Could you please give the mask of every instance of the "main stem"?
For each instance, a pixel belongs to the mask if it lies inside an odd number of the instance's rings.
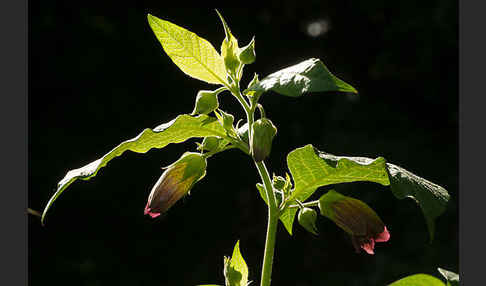
[[[271,278],[275,245],[278,221],[280,213],[274,193],[269,173],[263,161],[259,162],[255,162],[256,167],[263,182],[268,204],[268,218],[267,231],[261,278],[261,286],[270,286],[271,282]],[[239,90],[239,86],[237,86],[236,90],[232,90],[232,92],[244,109],[247,117],[247,121],[249,126],[248,131],[249,142],[252,142],[253,131],[254,113],[256,106],[249,105]]]
[[[266,241],[265,245],[265,249],[263,261],[263,266],[261,278],[261,286],[270,286],[271,282],[271,278],[275,245],[276,239],[276,234],[278,222],[279,214],[279,210],[276,204],[275,196],[273,190],[269,175],[265,165],[262,160],[262,162],[255,162],[256,166],[263,181],[268,203],[268,219]]]

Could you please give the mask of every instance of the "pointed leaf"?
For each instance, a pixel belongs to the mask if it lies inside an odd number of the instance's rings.
[[[47,204],[42,215],[42,223],[44,220],[47,212],[54,202],[65,189],[71,184],[78,179],[87,180],[95,176],[100,169],[105,166],[111,160],[121,155],[128,150],[139,153],[145,153],[154,147],[160,149],[171,143],[179,143],[193,137],[217,136],[225,138],[225,131],[216,119],[216,118],[205,115],[194,117],[187,115],[181,115],[171,121],[160,125],[152,129],[146,129],[136,137],[123,142],[98,160],[94,161],[83,167],[69,171],[63,179],[58,183],[56,191]]]
[[[312,58],[298,64],[281,70],[269,75],[257,83],[249,87],[246,91],[257,91],[264,92],[271,90],[280,94],[293,97],[299,97],[308,92],[316,92],[335,91],[357,93],[356,89],[333,75],[322,62],[320,59]]]
[[[237,241],[233,251],[232,257],[229,259],[225,257],[225,268],[224,272],[226,280],[226,286],[246,286],[248,282],[248,267],[241,254],[239,246],[239,241]]]
[[[386,163],[385,159],[381,157],[374,159],[362,157],[347,157],[337,156],[319,151],[310,144],[290,152],[287,158],[288,166],[294,180],[295,188],[289,199],[290,204],[294,198],[304,201],[312,195],[318,187],[345,182],[366,181],[375,182],[384,185],[390,185],[392,193],[399,199],[412,198],[420,205],[425,217],[431,238],[433,237],[435,218],[444,212],[449,196],[445,189],[410,172],[393,164]],[[285,219],[285,227],[291,231],[296,211],[295,209],[286,209],[282,215]]]
[[[416,274],[414,275],[408,276],[392,283],[388,285],[391,286],[419,286],[417,285],[424,286],[445,286],[445,285],[442,281],[437,278],[427,274]]]
[[[447,281],[447,286],[459,286],[459,276],[458,274],[451,271],[446,270],[441,268],[438,268],[438,270]]]
[[[162,46],[164,50],[172,60],[183,72],[192,77],[209,83],[218,84],[226,84],[226,72],[223,59],[208,41],[185,29],[169,22],[148,14],[148,20],[149,24]]]

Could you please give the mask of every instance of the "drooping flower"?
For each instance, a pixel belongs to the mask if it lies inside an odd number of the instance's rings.
[[[189,192],[196,182],[200,180],[205,176],[207,163],[205,158],[199,153],[186,152],[181,157],[181,158],[169,166],[165,168],[165,170],[150,192],[144,212],[144,214],[149,215],[154,218],[165,212],[181,198]]]
[[[390,234],[382,221],[374,211],[366,204],[360,200],[345,196],[331,190],[319,199],[319,207],[322,214],[330,219],[350,235],[353,245],[358,253],[362,249],[369,254],[374,254],[374,247],[376,242],[385,242],[389,240]]]

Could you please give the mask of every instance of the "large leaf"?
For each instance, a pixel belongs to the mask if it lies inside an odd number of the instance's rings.
[[[409,276],[408,276],[392,283],[387,286],[445,286],[445,285],[442,281],[437,278],[427,274],[417,274]]]
[[[319,151],[310,144],[290,152],[287,158],[287,162],[295,183],[295,188],[290,198],[303,201],[310,197],[318,187],[339,183],[359,181],[369,181],[391,186],[391,191],[398,199],[411,198],[417,202],[423,211],[429,230],[430,235],[432,240],[435,227],[434,222],[436,217],[444,212],[449,196],[445,189],[402,168],[392,164],[386,163],[385,159],[381,157],[374,159],[362,157],[347,157],[337,156]],[[295,209],[287,209],[282,215],[287,229],[291,233],[292,226],[296,211]]]
[[[356,89],[333,75],[322,62],[320,59],[312,58],[295,65],[286,68],[271,74],[248,88],[247,91],[259,91],[264,92],[271,90],[283,95],[294,97],[302,96],[304,93],[311,92],[340,91],[343,92],[357,93]]]
[[[195,117],[188,115],[181,115],[171,121],[158,126],[153,129],[146,129],[134,138],[124,141],[105,155],[83,167],[69,171],[62,180],[58,183],[56,191],[47,204],[42,215],[42,223],[44,220],[47,212],[54,202],[65,189],[72,183],[78,179],[88,180],[96,175],[98,171],[114,158],[121,155],[128,150],[139,153],[145,153],[153,148],[162,148],[171,143],[179,143],[193,137],[217,136],[224,137],[226,136],[223,128],[215,118],[206,115],[202,115]]]
[[[239,242],[238,240],[234,248],[233,253],[231,258],[225,258],[225,266],[224,273],[226,281],[226,286],[247,286],[248,282],[248,268],[246,263],[241,254],[239,246]]]
[[[185,73],[190,76],[209,83],[218,84],[226,84],[226,72],[223,59],[208,41],[185,29],[169,22],[148,14],[148,21],[151,28],[162,45],[163,49],[177,66]]]

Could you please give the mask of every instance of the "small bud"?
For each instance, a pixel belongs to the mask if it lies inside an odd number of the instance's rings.
[[[303,227],[308,231],[316,235],[318,235],[316,225],[317,214],[316,211],[310,208],[305,207],[299,210],[298,219],[299,224]]]
[[[274,174],[273,179],[273,187],[278,190],[282,190],[286,184],[286,180],[283,177],[279,176],[275,176]]]
[[[235,130],[233,125],[234,121],[234,116],[221,110],[217,111],[215,111],[215,114],[219,121],[221,125],[229,135],[234,136],[235,136],[236,130]]]
[[[252,140],[250,143],[250,151],[253,157],[256,162],[261,162],[270,155],[272,144],[273,139],[277,132],[276,128],[270,120],[266,118],[261,118],[253,123],[253,129]]]
[[[201,151],[205,151],[210,152],[217,150],[220,146],[221,141],[223,141],[223,139],[219,137],[213,136],[208,136],[210,137],[205,137],[202,142],[198,147],[197,150]]]
[[[149,215],[154,218],[165,212],[182,197],[188,193],[196,182],[200,180],[205,176],[207,164],[205,158],[199,153],[186,152],[181,157],[181,158],[166,168],[162,175],[151,190],[144,213]]]
[[[374,250],[375,242],[385,242],[389,240],[390,235],[386,227],[376,213],[366,204],[360,200],[345,196],[338,193],[331,189],[330,191],[319,198],[319,207],[322,215],[327,217],[351,236],[352,243],[358,253],[361,249],[365,250],[368,254],[374,254]]]
[[[256,58],[255,49],[255,42],[254,37],[253,37],[250,43],[246,46],[239,49],[238,59],[244,64],[250,64],[254,62]]]
[[[203,114],[207,114],[215,110],[219,107],[218,97],[219,91],[214,91],[200,90],[197,95],[194,110],[193,109],[192,115]]]

